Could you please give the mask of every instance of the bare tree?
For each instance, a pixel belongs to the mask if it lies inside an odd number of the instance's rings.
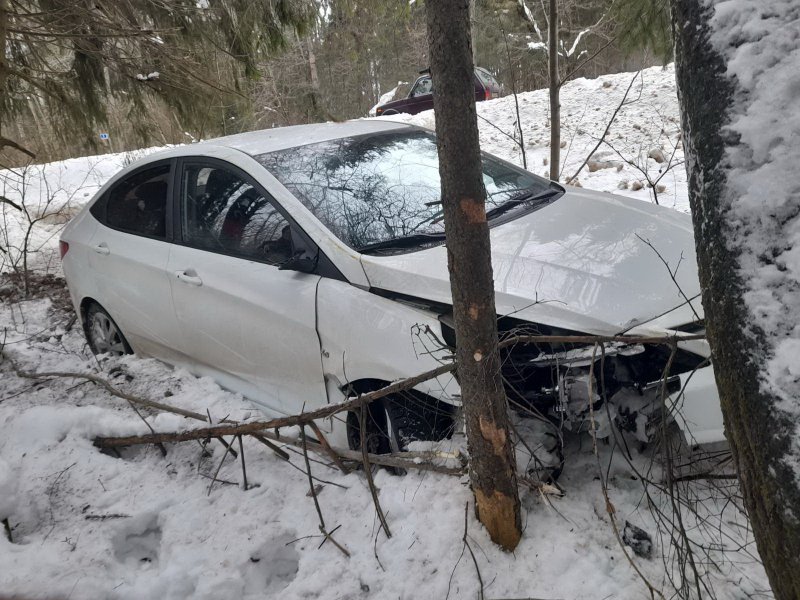
[[[781,600],[800,598],[800,436],[797,429],[800,407],[796,370],[798,277],[792,266],[792,252],[796,257],[800,198],[795,154],[786,143],[800,138],[793,91],[800,83],[796,66],[798,5],[782,0],[738,4],[717,11],[718,3],[689,0],[671,0],[676,52],[676,69],[699,268],[708,335],[726,428],[757,545],[776,597]]]
[[[520,506],[508,420],[505,392],[501,376],[489,233],[485,209],[486,192],[483,183],[473,84],[473,68],[468,0],[440,0],[426,3],[431,75],[433,79],[443,207],[457,344],[458,373],[462,394],[470,459],[470,474],[478,518],[486,527],[492,539],[506,550],[514,550],[521,536]]]

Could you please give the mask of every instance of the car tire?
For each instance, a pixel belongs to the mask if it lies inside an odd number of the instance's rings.
[[[371,402],[367,407],[366,422],[365,439],[368,452],[372,454],[385,454],[400,451],[399,439],[396,434],[396,428],[392,427],[390,417],[382,401]],[[356,411],[350,411],[347,418],[347,434],[349,447],[353,450],[361,451],[361,428],[360,413]]]
[[[85,335],[91,351],[96,355],[107,354],[113,356],[121,356],[125,354],[131,354],[132,350],[119,327],[107,311],[98,304],[93,302],[87,307],[85,315]]]
[[[381,114],[381,116],[389,116],[398,115],[401,113],[400,112],[394,109],[388,109]]]

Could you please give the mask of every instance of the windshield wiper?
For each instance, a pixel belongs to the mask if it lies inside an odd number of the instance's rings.
[[[368,244],[355,248],[358,252],[364,253],[380,249],[404,248],[423,245],[430,242],[437,242],[446,240],[444,232],[439,233],[422,233],[412,234]]]
[[[486,212],[487,219],[492,219],[522,204],[545,204],[555,196],[561,194],[564,190],[560,187],[555,186],[536,193],[524,193],[511,198],[504,203]]]

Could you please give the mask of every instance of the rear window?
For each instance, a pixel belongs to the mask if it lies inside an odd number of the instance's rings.
[[[110,227],[134,234],[161,239],[166,239],[166,212],[170,170],[169,163],[137,171],[116,185],[109,193],[105,206],[105,223]]]
[[[492,89],[499,89],[499,84],[495,78],[488,72],[481,68],[476,68],[475,71],[478,77],[483,84],[483,85]]]

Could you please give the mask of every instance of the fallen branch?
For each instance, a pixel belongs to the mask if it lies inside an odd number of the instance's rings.
[[[734,480],[738,479],[738,475],[734,473],[721,473],[717,474],[713,473],[699,473],[697,474],[690,474],[681,476],[673,477],[672,481],[673,483],[693,481],[704,480]]]
[[[462,467],[449,467],[432,464],[431,460],[442,457],[433,452],[401,452],[389,454],[368,454],[368,459],[371,464],[407,469],[423,470],[458,476],[462,475],[467,471]],[[103,448],[114,448],[131,445],[153,443],[150,436],[113,437],[99,437],[94,439],[94,445]],[[164,443],[172,443],[207,438],[206,429],[199,429],[183,432],[158,434]],[[338,448],[331,448],[342,459],[362,464],[363,458],[361,451]],[[303,443],[300,439],[284,436],[278,437],[273,432],[265,431],[261,434],[276,441],[303,449]],[[306,441],[307,448],[320,455],[328,455],[325,449],[321,444],[310,441]],[[235,431],[229,435],[239,435]],[[456,458],[448,456],[444,458]]]
[[[450,362],[415,376],[400,380],[377,390],[349,398],[342,402],[299,414],[262,421],[257,421],[241,424],[228,420],[222,421],[229,424],[175,434],[164,434],[177,437],[165,441],[183,441],[191,439],[199,439],[196,432],[205,431],[205,437],[219,437],[229,435],[260,433],[264,430],[306,425],[313,421],[331,417],[339,413],[355,409],[384,397],[408,390],[422,383],[456,370],[456,362]],[[548,336],[526,335],[512,336],[499,342],[498,349],[504,349],[517,344],[545,344],[549,343],[572,344],[624,343],[633,344],[668,344],[705,339],[705,334],[656,336],[552,335]],[[206,422],[206,417],[195,412],[136,397],[116,389],[104,379],[91,374],[71,372],[52,372],[30,373],[14,367],[17,376],[34,379],[57,377],[86,379],[96,383],[115,396],[156,409],[174,413]],[[131,436],[128,443],[109,443],[108,447],[144,443],[156,443],[159,433],[149,442],[135,441],[148,436]],[[97,438],[102,441],[113,438]]]
[[[90,381],[100,386],[113,395],[132,403],[162,411],[176,414],[202,422],[208,422],[207,416],[193,411],[141,398],[117,389],[106,380],[93,374],[73,372],[28,372],[18,368],[14,361],[5,355],[18,377],[30,379],[59,378],[75,378]],[[437,472],[442,474],[458,476],[463,475],[466,469],[459,467],[454,468],[436,465],[428,461],[432,457],[426,453],[399,453],[391,455],[369,455],[370,463],[379,465],[405,469],[413,469]],[[302,448],[302,442],[295,438],[280,436],[265,430],[258,429],[257,433],[253,431],[234,432],[229,435],[247,434],[264,444],[284,460],[289,460],[290,456],[273,442],[283,443]],[[427,374],[434,373],[433,377],[453,369],[454,365],[448,364],[428,372],[410,380],[404,380],[370,394],[365,394],[349,402],[356,406],[359,398],[366,402],[406,388],[402,384],[411,382],[411,386],[426,380]],[[112,448],[139,443],[154,443],[149,441],[135,442],[136,435],[126,443],[117,443],[115,438],[95,438],[95,446]],[[362,459],[360,452],[342,449],[331,450],[343,459],[360,463]],[[184,433],[185,439],[205,439],[216,436],[197,433],[202,430],[192,430]],[[330,455],[322,444],[309,441],[308,448],[320,455]],[[265,429],[276,427],[273,423],[282,419],[267,422]],[[233,426],[237,423],[224,418],[223,423],[229,423]],[[304,415],[312,415],[321,411],[315,411]],[[174,442],[181,441],[173,439],[164,441]],[[348,403],[342,403],[333,407],[339,407]],[[227,449],[228,444],[222,440]],[[386,394],[378,394],[385,390]],[[420,458],[424,462],[417,462]]]
[[[38,373],[25,371],[19,368],[12,359],[5,355],[15,373],[18,377],[36,380],[46,378],[71,378],[82,379],[97,384],[112,395],[125,400],[130,404],[135,404],[164,412],[168,412],[203,422],[208,422],[207,416],[203,414],[139,397],[119,390],[104,378],[89,373],[67,372],[44,372]],[[262,435],[250,434],[257,440],[268,447],[284,460],[289,460],[289,455],[267,439]],[[234,457],[238,456],[235,450],[231,448],[228,443],[220,437],[218,439],[226,449],[226,452],[231,452]],[[223,419],[222,423],[237,423],[228,419]]]

